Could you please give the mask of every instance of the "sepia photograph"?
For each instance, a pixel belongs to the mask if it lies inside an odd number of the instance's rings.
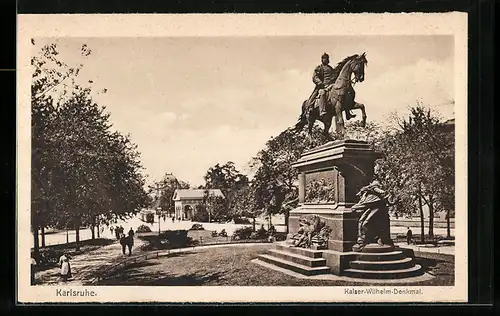
[[[59,20],[49,32],[35,29],[53,18],[25,16],[27,23],[18,40],[22,44],[18,130],[24,134],[17,141],[24,160],[18,164],[18,181],[24,193],[18,199],[18,287],[30,302],[113,301],[142,301],[169,301],[204,301],[209,297],[231,301],[293,300],[302,301],[464,301],[466,297],[467,212],[466,141],[466,15],[452,13],[437,15],[384,15],[386,23],[374,20],[382,15],[339,15],[331,22],[343,31],[335,32],[333,27],[311,28],[310,21],[332,18],[327,15],[289,15],[275,21],[272,15],[249,16],[241,20],[242,29],[223,30],[237,20],[207,15],[207,20],[221,22],[210,31],[202,31],[205,19],[192,26],[188,17],[164,15],[163,24],[178,22],[178,28],[152,29],[139,24],[134,35],[118,28],[127,21],[94,16],[96,27],[70,33],[89,20]],[[351,31],[349,27],[358,17],[374,19],[373,31]],[[409,31],[389,32],[403,20],[422,21],[421,33],[411,22]],[[307,25],[302,33],[285,28],[295,22]],[[436,29],[441,17],[450,20],[449,30]],[[264,21],[275,22],[274,29],[264,30]],[[280,295],[263,298],[264,293],[272,293],[281,288]]]

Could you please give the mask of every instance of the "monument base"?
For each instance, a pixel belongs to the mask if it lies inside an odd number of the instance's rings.
[[[309,276],[321,274],[331,274],[355,278],[368,279],[402,279],[421,275],[425,272],[420,265],[415,264],[413,250],[390,246],[381,246],[377,244],[370,244],[364,247],[361,252],[344,252],[332,250],[318,250],[295,247],[292,244],[282,243],[277,245],[266,254],[259,256],[259,259],[270,264]]]
[[[328,242],[327,249],[342,252],[350,252],[356,242],[357,236],[357,231],[358,215],[344,205],[314,204],[304,204],[289,212],[289,230],[292,234],[298,231],[300,226],[299,222],[300,218],[315,215],[319,217],[325,224],[331,228],[330,236]]]

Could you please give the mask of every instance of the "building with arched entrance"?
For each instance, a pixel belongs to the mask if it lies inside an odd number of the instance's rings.
[[[174,191],[173,199],[175,207],[175,218],[183,220],[192,220],[192,219],[197,211],[201,207],[205,193],[207,190],[203,189],[178,189]],[[212,195],[225,198],[220,189],[208,189],[208,193]]]

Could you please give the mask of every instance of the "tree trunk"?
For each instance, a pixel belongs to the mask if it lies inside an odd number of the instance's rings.
[[[76,250],[79,251],[80,249],[80,220],[78,219],[76,219],[74,223],[75,235],[75,242]]]
[[[418,200],[420,216],[421,228],[421,244],[424,244],[425,242],[425,224],[424,219],[423,206],[421,192],[421,187],[419,183],[419,189]]]
[[[253,231],[254,233],[256,230],[256,219],[257,218],[253,217],[253,221],[252,225]]]
[[[428,206],[429,208],[429,226],[428,233],[431,239],[432,238],[433,240],[434,236],[433,230],[434,220],[434,202],[432,197],[430,197]]]
[[[289,224],[289,211],[285,211],[284,213],[285,217],[285,221],[286,231],[287,235],[289,232],[289,226],[288,228]]]
[[[450,211],[448,208],[446,213],[447,225],[447,238],[450,238],[451,236],[451,228],[450,215]]]
[[[39,236],[38,227],[36,227],[33,229],[34,243],[34,258],[37,263],[39,262]]]
[[[46,247],[45,236],[45,227],[42,226],[40,230],[41,236],[41,245],[42,249],[44,247]]]
[[[100,226],[98,225],[96,226],[97,232],[97,238],[100,238]]]
[[[95,238],[95,226],[92,224],[90,228],[91,232],[91,239],[94,240]]]

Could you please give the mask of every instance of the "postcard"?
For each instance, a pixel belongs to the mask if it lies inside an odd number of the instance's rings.
[[[333,303],[360,302],[466,302],[468,289],[467,218],[467,13],[355,14],[158,14],[18,15],[17,189],[17,297],[21,303],[157,302],[166,303],[200,302]]]

